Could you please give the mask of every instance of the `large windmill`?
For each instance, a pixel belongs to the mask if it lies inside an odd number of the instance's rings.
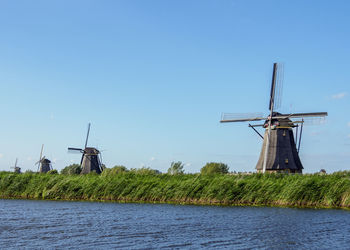
[[[328,115],[327,112],[299,113],[282,114],[274,111],[278,108],[280,101],[281,89],[283,72],[283,68],[281,64],[274,63],[269,105],[269,115],[266,117],[262,115],[254,114],[248,114],[244,115],[240,114],[223,114],[220,122],[224,123],[231,122],[239,122],[266,121],[262,124],[253,125],[249,124],[249,126],[263,138],[263,143],[262,148],[258,162],[256,166],[257,171],[264,173],[267,171],[272,172],[302,173],[303,167],[299,157],[299,149],[304,119],[315,118],[315,117],[322,118]],[[255,128],[259,126],[265,128],[265,132],[264,136],[260,135]],[[299,125],[300,123],[299,140],[299,145],[297,150],[298,130]],[[296,139],[294,141],[293,128],[296,128]]]
[[[86,174],[92,172],[99,174],[103,171],[102,166],[100,155],[100,151],[93,147],[87,147],[89,134],[90,130],[90,126],[91,124],[89,122],[88,126],[87,137],[86,135],[85,145],[84,149],[78,148],[73,148],[69,147],[68,150],[70,152],[78,152],[82,153],[81,163],[80,164],[82,169],[81,174]]]
[[[40,156],[39,161],[35,163],[38,165],[38,169],[37,171],[41,173],[46,173],[50,171],[51,169],[52,171],[51,161],[44,156],[42,156],[44,145],[45,144],[42,144]]]
[[[15,173],[21,173],[21,168],[17,166],[18,159],[16,157],[15,165],[12,167],[10,168],[13,168]]]

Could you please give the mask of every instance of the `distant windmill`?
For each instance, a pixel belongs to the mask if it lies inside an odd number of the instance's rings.
[[[38,165],[38,169],[37,171],[41,173],[46,173],[50,171],[51,169],[52,171],[51,161],[48,159],[44,157],[46,156],[42,156],[44,145],[45,144],[42,144],[40,156],[39,161],[35,163]]]
[[[281,99],[281,89],[283,73],[283,68],[281,64],[274,63],[269,105],[270,114],[266,117],[261,114],[223,114],[220,122],[224,123],[229,122],[243,122],[258,121],[265,120],[264,124],[256,125],[248,125],[263,138],[263,144],[259,159],[256,168],[258,172],[266,173],[266,171],[273,172],[303,173],[302,172],[303,167],[299,157],[299,151],[303,126],[305,118],[309,119],[315,117],[323,118],[328,115],[327,112],[305,113],[297,113],[283,114],[273,111],[279,107]],[[266,127],[264,137],[254,127]],[[299,143],[297,142],[298,138],[298,124],[301,124],[299,135]],[[296,128],[296,140],[294,140],[293,132],[293,128]],[[291,119],[300,119],[296,121]],[[296,143],[298,143],[298,150],[296,144]]]
[[[18,159],[16,157],[15,165],[12,167],[10,168],[13,168],[15,173],[21,173],[21,168],[17,166]]]
[[[80,164],[82,168],[81,174],[86,174],[91,172],[95,172],[99,174],[103,171],[102,166],[100,155],[100,151],[93,147],[87,147],[89,134],[90,130],[90,124],[91,126],[90,122],[88,125],[88,129],[84,149],[78,148],[73,148],[69,147],[68,150],[70,152],[78,152],[82,153],[81,163]]]

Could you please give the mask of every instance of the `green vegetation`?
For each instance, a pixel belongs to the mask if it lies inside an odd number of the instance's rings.
[[[109,176],[123,173],[128,172],[128,169],[124,166],[115,166],[112,168],[105,168],[102,173],[102,176]]]
[[[184,166],[183,163],[180,161],[176,162],[172,162],[170,167],[167,172],[167,173],[171,175],[182,174],[184,173],[184,168],[183,170]]]
[[[282,174],[253,174],[249,175],[213,174],[209,175],[189,174],[172,175],[168,174],[159,174],[146,168],[138,171],[123,171],[115,170],[115,174],[107,175],[88,174],[84,175],[74,175],[26,173],[21,174],[6,172],[0,172],[0,198],[9,198],[51,199],[64,200],[94,200],[128,202],[166,202],[196,204],[248,205],[267,205],[290,206],[321,207],[335,207],[350,208],[350,172],[342,172],[331,174],[294,175]]]
[[[58,174],[58,171],[54,169],[49,171],[48,170],[47,174]]]
[[[68,166],[67,166],[61,170],[61,174],[67,175],[80,174],[80,173],[82,170],[82,169],[80,165],[81,164],[73,164]]]
[[[202,175],[203,174],[207,175],[210,174],[227,174],[229,170],[229,168],[226,164],[222,163],[218,163],[212,162],[211,163],[207,163],[204,167],[202,167],[200,171]]]
[[[135,168],[131,168],[130,171],[132,173],[139,175],[155,175],[160,174],[162,173],[158,170],[152,169],[148,167],[143,167],[139,169]]]

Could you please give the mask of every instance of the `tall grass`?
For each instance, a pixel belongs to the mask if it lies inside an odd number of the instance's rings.
[[[198,204],[273,205],[294,206],[329,207],[350,207],[350,172],[342,172],[329,175],[295,175],[273,174],[231,175],[210,175],[188,174],[179,175],[157,174],[141,174],[133,172],[124,172],[116,174],[104,175],[89,174],[85,175],[67,175],[30,173],[20,174],[5,172],[0,172],[0,198],[60,199],[65,200],[93,200],[139,202],[168,202]]]

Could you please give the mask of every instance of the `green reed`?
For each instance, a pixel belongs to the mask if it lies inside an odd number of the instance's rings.
[[[247,205],[268,205],[322,207],[350,207],[350,172],[340,172],[328,175],[310,174],[301,175],[275,174],[255,174],[247,175],[239,174],[235,175],[223,174],[212,175],[186,174],[174,175],[149,173],[143,174],[131,171],[111,174],[68,175],[31,173],[18,174],[7,172],[0,172],[0,198],[20,198],[66,200],[91,200],[133,202],[164,202],[198,204]]]

